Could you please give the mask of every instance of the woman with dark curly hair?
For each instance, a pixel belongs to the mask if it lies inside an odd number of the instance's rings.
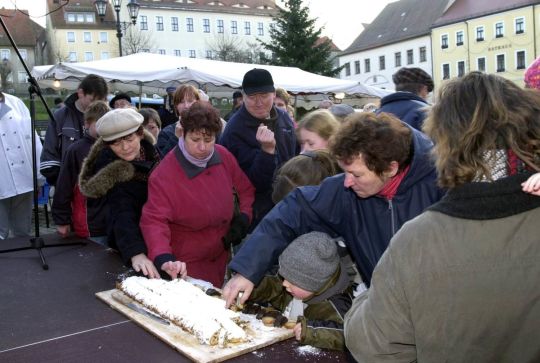
[[[370,289],[356,299],[345,320],[345,335],[348,348],[358,361],[388,362],[390,356],[397,362],[425,361],[430,362],[498,362],[509,361],[530,362],[539,360],[540,312],[540,245],[539,241],[540,199],[522,190],[522,183],[535,171],[540,171],[540,92],[523,89],[502,77],[476,72],[444,84],[424,125],[424,131],[433,139],[439,185],[448,189],[447,196],[401,228],[375,268]]]
[[[194,103],[182,113],[180,121],[183,132],[176,147],[168,153],[149,179],[149,197],[144,207],[140,224],[149,252],[149,256],[154,262],[158,270],[166,272],[171,278],[187,275],[208,281],[219,288],[223,284],[229,251],[222,241],[229,231],[233,217],[233,189],[238,193],[240,213],[235,220],[235,228],[243,226],[246,231],[251,218],[254,189],[249,180],[240,168],[234,156],[223,147],[215,144],[216,136],[220,131],[222,126],[218,111],[207,102],[199,101]]]

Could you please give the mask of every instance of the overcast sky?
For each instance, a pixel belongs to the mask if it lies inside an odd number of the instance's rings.
[[[304,4],[309,7],[312,18],[318,18],[317,25],[323,27],[323,34],[328,36],[333,39],[334,43],[342,50],[346,49],[359,34],[363,30],[362,23],[370,23],[388,3],[396,1],[397,0],[303,0]],[[45,6],[46,0],[0,0],[0,7],[13,8],[16,4],[18,8],[29,10],[33,20],[45,27]],[[279,4],[284,2],[281,0],[275,0]]]

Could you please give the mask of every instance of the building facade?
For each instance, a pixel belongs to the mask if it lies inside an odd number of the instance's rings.
[[[491,0],[489,4],[473,0],[456,0],[432,27],[433,73],[436,88],[447,79],[461,76],[470,71],[478,71],[497,74],[522,86],[524,85],[523,78],[525,69],[538,56],[540,44],[540,7],[537,1],[525,1]]]
[[[22,59],[30,71],[35,65],[42,64],[44,55],[45,41],[45,31],[41,26],[30,19],[27,15],[27,10],[17,10],[1,8],[0,13],[9,33],[12,37],[18,49]],[[0,28],[0,87],[2,91],[12,94],[28,94],[28,76],[25,69],[3,28]]]
[[[357,80],[367,85],[394,90],[392,75],[399,69],[403,67],[416,67],[421,68],[431,75],[432,71],[430,29],[432,24],[442,15],[448,4],[448,0],[402,0],[387,5],[371,24],[367,25],[365,29],[347,49],[340,54],[338,63],[344,67],[339,78],[350,80]]]

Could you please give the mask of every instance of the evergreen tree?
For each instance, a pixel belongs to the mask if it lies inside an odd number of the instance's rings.
[[[342,68],[333,68],[333,64],[334,58],[331,54],[331,44],[330,40],[317,44],[318,39],[321,37],[322,28],[316,29],[315,24],[316,19],[310,19],[308,8],[303,6],[301,0],[285,0],[285,9],[280,8],[278,14],[273,19],[276,25],[271,28],[269,32],[271,39],[268,43],[260,41],[264,48],[272,53],[272,58],[266,60],[269,64],[283,66],[297,67],[309,72],[327,76],[336,76]]]

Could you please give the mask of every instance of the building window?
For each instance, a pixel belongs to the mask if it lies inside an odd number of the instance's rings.
[[[165,55],[166,55],[166,50],[164,49],[158,49],[158,54]]]
[[[369,58],[364,60],[364,64],[365,72],[368,73],[370,72],[370,60]]]
[[[401,67],[401,52],[396,52],[394,57],[395,61],[395,67]]]
[[[71,62],[77,62],[77,56],[76,52],[69,52],[68,55],[68,61]]]
[[[504,72],[505,70],[505,56],[504,54],[500,54],[496,56],[497,72]]]
[[[385,56],[379,56],[379,69],[381,70],[385,70]]]
[[[407,65],[410,65],[414,63],[414,58],[413,51],[414,50],[411,49],[407,50]]]
[[[476,28],[476,40],[477,42],[484,41],[484,27],[482,26],[480,26]]]
[[[189,57],[192,58],[196,58],[196,54],[195,50],[189,50]]]
[[[355,64],[355,74],[359,74],[360,72],[360,61],[356,60],[354,64]]]
[[[262,22],[258,22],[258,36],[264,36],[264,23]]]
[[[344,66],[345,72],[345,76],[349,76],[351,75],[350,62],[347,62]]]
[[[163,17],[161,16],[156,16],[156,30],[159,31],[164,31]]]
[[[108,43],[108,33],[106,32],[100,32],[100,43]]]
[[[516,68],[519,69],[524,69],[526,68],[525,61],[525,51],[517,51],[516,54]]]
[[[485,72],[486,70],[486,58],[484,57],[477,59],[477,70],[481,72]]]
[[[194,32],[193,18],[187,18],[186,21],[187,32]]]
[[[1,49],[0,52],[0,59],[2,60],[6,59],[9,60],[10,58],[10,50],[8,49]]]
[[[181,55],[181,50],[175,49],[174,51],[174,55],[178,57],[182,56]]]
[[[442,66],[443,80],[449,79],[450,77],[450,65],[448,64],[443,64]]]
[[[70,43],[74,43],[75,41],[75,33],[73,32],[67,32],[67,42]]]
[[[495,24],[495,34],[496,38],[500,38],[504,36],[504,26],[503,22],[499,22]]]
[[[231,21],[231,33],[234,34],[238,34],[238,30],[237,21]]]
[[[458,61],[457,64],[457,76],[460,77],[464,76],[465,72],[465,62],[463,61]]]
[[[515,19],[515,32],[516,34],[520,34],[524,33],[525,29],[524,18],[522,17]]]
[[[22,58],[22,59],[26,61],[27,59],[27,50],[25,49],[19,49],[19,52]]]
[[[92,41],[91,33],[89,32],[83,32],[83,38],[85,43],[91,43]]]
[[[27,74],[25,71],[19,71],[18,73],[18,77],[19,83],[28,83]]]
[[[244,23],[245,27],[244,25],[245,31],[245,35],[251,35],[251,25],[249,21],[247,21]]]
[[[445,34],[441,36],[441,48],[444,49],[448,48],[448,36],[449,35]]]
[[[464,35],[463,31],[460,31],[456,32],[456,46],[462,46],[463,44],[463,39]]]
[[[178,17],[171,17],[171,30],[178,33],[179,29]]]
[[[217,21],[217,25],[218,33],[224,33],[224,21],[220,19],[218,20]]]
[[[94,60],[93,52],[85,52],[84,55],[84,60],[88,62]]]
[[[103,51],[105,52],[101,52],[101,59],[103,60],[111,58],[109,56],[109,52]]]
[[[146,48],[144,48],[140,51],[143,53],[150,53],[150,49]]]
[[[210,33],[210,20],[208,19],[203,19],[203,32],[206,33]]]
[[[148,30],[148,25],[147,16],[141,14],[139,23],[140,25],[140,30]]]
[[[426,62],[427,60],[427,53],[425,45],[424,47],[419,47],[419,61],[422,62]]]
[[[67,23],[95,23],[95,18],[93,13],[67,13],[65,18]]]
[[[206,50],[206,59],[213,59],[213,55],[211,50]]]

